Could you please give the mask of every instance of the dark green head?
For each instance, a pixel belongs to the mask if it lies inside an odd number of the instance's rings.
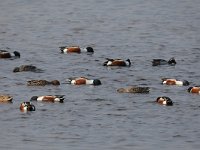
[[[93,85],[101,85],[101,81],[99,79],[95,79],[94,78]]]

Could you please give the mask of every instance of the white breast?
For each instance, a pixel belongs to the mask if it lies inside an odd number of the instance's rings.
[[[86,84],[91,85],[92,85],[94,80],[86,80]]]
[[[41,96],[37,98],[37,101],[42,101],[44,97],[45,96]]]
[[[182,86],[183,84],[183,82],[181,81],[176,81],[176,85]]]

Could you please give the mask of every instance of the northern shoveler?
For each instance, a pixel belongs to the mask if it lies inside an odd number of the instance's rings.
[[[31,100],[32,101],[36,101],[51,102],[58,102],[63,103],[65,98],[64,99],[64,95],[46,95],[44,96],[35,96],[31,97],[30,101]]]
[[[35,106],[30,102],[22,102],[20,105],[20,109],[22,112],[31,111],[35,111]]]
[[[170,106],[174,105],[173,104],[172,100],[168,97],[164,96],[160,97],[159,96],[156,100],[156,102],[162,105]]]
[[[13,70],[13,72],[21,72],[26,71],[37,72],[41,72],[43,71],[35,66],[31,65],[22,65],[18,67],[15,67]]]
[[[186,80],[182,80],[182,81],[174,79],[168,78],[162,78],[162,84],[171,85],[175,85],[184,86],[188,86],[189,84],[190,83]]]
[[[152,64],[152,66],[167,65],[167,64],[170,65],[176,65],[176,62],[174,58],[171,58],[171,59],[167,61],[163,59],[153,59]]]
[[[131,62],[130,59],[125,60],[125,61],[121,59],[113,59],[107,58],[107,62],[106,60],[103,64],[103,66],[131,66]]]
[[[188,90],[188,92],[193,93],[195,93],[200,94],[200,86],[192,86],[194,87],[189,87]]]
[[[11,53],[6,50],[0,50],[0,58],[12,58],[12,57],[16,58],[20,58],[20,53],[17,51],[15,51]]]
[[[57,85],[55,86],[60,85],[60,82],[57,80],[50,81],[44,80],[30,80],[28,81],[27,82],[27,86],[39,86],[52,85]]]
[[[86,52],[93,53],[94,51],[92,47],[81,48],[78,46],[62,46],[64,47],[59,47],[61,51],[61,53],[77,53]]]
[[[0,102],[4,103],[5,102],[12,102],[13,97],[9,95],[0,95]]]
[[[67,79],[67,83],[75,85],[85,85],[83,84],[88,85],[101,85],[101,81],[98,79],[90,79],[83,77],[78,77],[76,78],[71,78]]]
[[[149,93],[150,89],[149,87],[144,87],[130,86],[132,87],[121,88],[117,89],[117,92],[122,93]]]

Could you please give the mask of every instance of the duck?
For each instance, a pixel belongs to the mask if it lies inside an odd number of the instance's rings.
[[[13,97],[9,95],[0,95],[0,102],[5,103],[3,102],[8,102],[12,103]]]
[[[57,86],[61,84],[60,83],[58,80],[46,81],[48,80],[31,80],[27,81],[27,86],[42,86],[49,85],[53,85]]]
[[[13,70],[14,73],[19,72],[27,71],[36,72],[42,72],[42,70],[33,65],[22,65],[18,67],[15,67]]]
[[[78,85],[96,85],[94,86],[98,85],[101,85],[101,81],[98,79],[89,79],[85,77],[74,77],[76,78],[71,78],[67,79],[67,83],[69,84]]]
[[[162,59],[153,59],[152,64],[152,66],[167,65],[168,64],[169,65],[173,65],[171,66],[176,65],[176,62],[174,57],[173,57],[168,60],[169,61]]]
[[[115,59],[105,58],[108,60],[104,62],[103,65],[104,66],[131,66],[131,62],[130,59],[125,60],[119,59]]]
[[[175,85],[184,86],[188,86],[190,83],[186,80],[182,80],[182,81],[170,78],[162,78],[162,84],[171,85]]]
[[[23,112],[31,111],[35,111],[36,110],[34,105],[30,102],[22,102],[20,105],[20,110]]]
[[[117,89],[117,92],[122,93],[149,93],[150,89],[149,87],[144,87],[130,86],[131,87],[121,88]]]
[[[200,94],[200,86],[192,86],[194,87],[189,87],[188,90],[188,92],[193,93],[195,93]]]
[[[46,95],[44,96],[32,96],[30,100],[31,101],[36,101],[51,102],[58,102],[63,103],[65,98],[64,99],[64,95]]]
[[[20,58],[20,53],[17,51],[11,52],[13,53],[6,51],[8,50],[0,50],[0,58]]]
[[[78,46],[61,46],[63,47],[59,47],[61,51],[61,53],[67,54],[68,53],[77,53],[86,52],[93,53],[94,51],[92,47],[81,48]]]
[[[156,102],[162,105],[170,106],[174,105],[173,104],[172,100],[168,97],[164,96],[160,97],[159,96],[156,100]]]

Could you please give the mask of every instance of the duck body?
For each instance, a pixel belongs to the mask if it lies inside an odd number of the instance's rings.
[[[194,87],[189,87],[188,90],[188,92],[193,93],[200,94],[200,86],[192,86]]]
[[[122,93],[149,93],[150,89],[149,87],[142,87],[130,86],[132,87],[122,88],[117,89],[117,92]]]
[[[77,53],[86,52],[93,53],[94,51],[92,47],[81,48],[78,46],[72,46],[66,47],[68,46],[62,46],[64,47],[59,47],[61,51],[61,53],[67,54],[68,53]]]
[[[168,61],[163,59],[153,59],[152,64],[152,66],[167,65],[173,65],[171,66],[176,65],[176,62],[174,58],[169,59]]]
[[[64,95],[46,95],[44,96],[35,96],[31,97],[31,101],[35,101],[50,102],[58,102],[63,103],[65,98],[64,99]]]
[[[35,111],[35,106],[30,102],[24,102],[20,104],[20,110],[23,112],[31,111]]]
[[[172,100],[168,97],[164,96],[160,97],[159,96],[156,100],[157,103],[163,105],[170,106],[174,105],[173,104]]]
[[[101,81],[98,79],[90,79],[83,77],[79,77],[75,78],[71,78],[67,79],[67,83],[75,85],[101,85]]]
[[[30,65],[22,65],[18,67],[15,67],[13,70],[13,72],[21,72],[26,71],[37,72],[41,72],[42,70],[37,68],[36,66]]]
[[[107,58],[107,62],[106,60],[103,64],[103,66],[131,66],[131,62],[130,59],[125,60],[125,61],[121,59],[113,59]]]
[[[20,58],[20,53],[17,51],[15,51],[11,53],[5,50],[0,50],[0,58]]]
[[[12,102],[13,97],[12,97],[8,95],[0,95],[0,102],[4,103],[5,102]]]
[[[27,86],[39,86],[52,85],[57,85],[55,86],[60,85],[60,82],[57,80],[50,81],[44,80],[30,80],[28,81],[27,82]]]
[[[167,78],[163,78],[162,80],[162,84],[171,85],[185,86],[188,86],[189,84],[190,83],[186,80],[181,80],[183,81],[174,79]]]

